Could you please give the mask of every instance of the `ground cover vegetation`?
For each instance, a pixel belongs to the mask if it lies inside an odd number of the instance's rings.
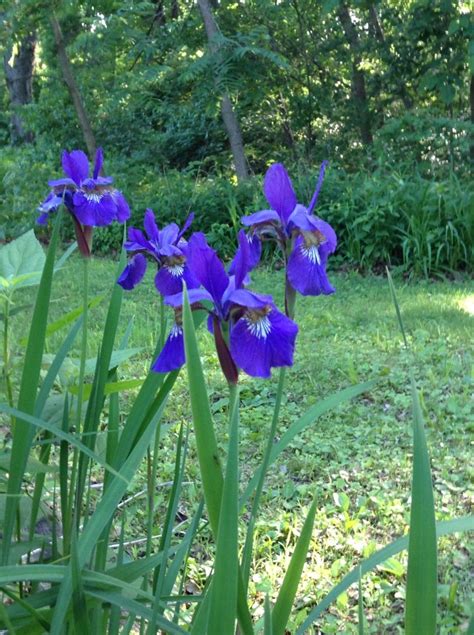
[[[302,298],[296,311],[300,332],[290,384],[284,394],[277,440],[309,406],[350,385],[377,379],[376,385],[356,399],[323,415],[292,441],[269,472],[257,521],[249,601],[257,616],[262,614],[262,598],[277,591],[312,497],[317,501],[315,529],[298,593],[298,601],[288,627],[294,633],[316,602],[358,562],[405,532],[409,522],[409,493],[412,452],[411,435],[411,398],[407,378],[412,361],[406,358],[386,280],[382,277],[365,278],[351,272],[330,275],[338,293],[318,299],[318,310],[314,311],[314,298]],[[428,281],[399,285],[398,294],[409,342],[415,354],[414,374],[420,391],[432,464],[437,521],[467,515],[472,507],[471,429],[465,424],[472,419],[472,348],[465,348],[472,328],[472,284]],[[150,295],[155,272],[149,269],[142,284],[124,299],[117,340],[123,342],[128,330],[127,350],[113,380],[122,383],[121,412],[126,413],[134,402],[134,392],[149,372],[160,328],[158,295]],[[470,615],[472,542],[462,535],[439,539],[439,580],[438,627],[443,634],[465,630]],[[405,592],[406,555],[394,555],[362,580],[367,632],[397,632],[402,629]],[[276,398],[277,377],[269,382],[247,378],[242,382],[240,455],[243,487],[258,466],[268,438],[268,404]],[[111,564],[116,560],[123,532],[125,561],[145,557],[147,540],[147,471],[145,462],[138,470],[120,506],[111,536]],[[174,457],[180,429],[191,417],[186,377],[182,373],[175,384],[174,398],[164,413],[158,453],[159,467],[156,482],[156,520],[165,515],[175,468]],[[90,309],[87,358],[93,360],[100,345],[111,283],[116,275],[116,263],[96,258],[90,264],[90,297],[102,299]],[[215,354],[212,336],[201,329],[201,351],[219,446],[225,449],[228,438],[226,385]],[[83,262],[74,254],[55,278],[50,319],[52,325],[64,318],[64,307],[80,309]],[[176,514],[175,541],[190,524],[201,498],[195,441],[191,434],[181,496]],[[314,624],[322,632],[358,632],[357,589],[352,585]],[[187,560],[186,593],[199,594],[210,571],[213,545],[208,526],[203,527]],[[54,423],[61,416],[66,393],[77,381],[80,347],[77,342],[56,380],[53,397],[42,417]],[[280,272],[263,267],[255,272],[255,285],[262,293],[272,292],[279,306],[284,298]],[[10,341],[15,365],[21,363],[23,346],[21,341],[30,321],[28,313],[17,314]],[[44,504],[50,523],[58,480],[53,471],[45,481]],[[47,337],[47,351],[57,351],[69,327],[64,325]],[[101,456],[106,452],[108,404],[95,447]],[[93,472],[92,500],[100,493],[102,475],[96,465]],[[163,535],[154,521],[152,548],[158,550]],[[23,306],[35,298],[26,288],[17,302]],[[51,463],[56,461],[61,448],[53,445]],[[85,384],[91,382],[93,366],[89,361]],[[46,354],[44,362],[47,368],[53,356]]]
[[[0,317],[3,331],[0,478],[0,627],[12,632],[171,633],[254,633],[359,632],[454,633],[472,630],[472,546],[466,532],[473,529],[470,455],[472,432],[472,287],[474,195],[470,173],[473,159],[474,89],[473,26],[466,2],[347,2],[183,0],[76,2],[46,4],[8,1],[0,14],[5,84],[0,86],[0,239]]]

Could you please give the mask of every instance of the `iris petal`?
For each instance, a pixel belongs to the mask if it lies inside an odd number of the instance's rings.
[[[274,210],[262,210],[250,215],[242,217],[241,220],[242,224],[249,227],[257,225],[262,224],[274,223],[281,224],[281,220],[279,214]]]
[[[159,244],[160,240],[160,233],[155,220],[155,216],[152,209],[147,208],[145,212],[144,219],[144,228],[147,234],[149,240],[155,242],[153,243]]]
[[[102,168],[103,162],[103,152],[102,148],[98,148],[96,152],[94,168],[93,173],[93,179],[97,179]]]
[[[141,254],[136,254],[127,265],[117,281],[117,282],[124,290],[131,290],[142,280],[145,274],[147,266],[147,259]]]
[[[199,232],[194,234],[190,239],[187,250],[187,262],[197,281],[209,292],[217,306],[220,308],[222,297],[229,283],[229,279],[222,263],[213,249],[208,245],[204,234]]]
[[[74,209],[74,213],[80,223],[84,225],[97,226],[104,226],[109,224],[115,219],[116,213],[116,204],[110,194],[100,195],[91,194],[87,195],[80,191],[75,193],[73,197]]]
[[[128,203],[125,198],[121,192],[117,190],[113,192],[113,198],[116,205],[116,218],[118,222],[122,223],[130,217],[131,213]]]
[[[269,313],[258,317],[249,312],[239,319],[232,328],[230,338],[230,344],[232,356],[238,367],[251,376],[265,378],[271,377],[271,367],[289,366],[293,364],[294,347],[298,328],[295,323],[276,309],[272,308]]]
[[[184,262],[180,265],[172,265],[168,266],[165,261],[155,276],[155,285],[159,293],[165,296],[175,295],[181,292],[183,288],[183,280],[185,281],[188,289],[192,289],[199,286],[188,266]]]
[[[270,166],[266,173],[264,183],[264,192],[267,199],[270,204],[272,209],[276,210],[281,219],[283,225],[286,225],[289,217],[298,202],[289,176],[286,170],[282,164],[277,163]]]
[[[302,237],[298,237],[288,262],[287,274],[290,282],[294,289],[303,295],[312,295],[316,296],[322,294],[328,295],[336,291],[327,278],[326,267],[328,248],[325,244],[306,246]]]
[[[152,366],[152,371],[164,373],[179,369],[185,362],[185,352],[184,347],[183,332],[181,327],[175,324],[172,329],[168,337],[160,354]]]
[[[62,166],[64,171],[74,182],[78,186],[80,186],[82,181],[88,177],[89,169],[89,162],[87,157],[83,151],[79,150],[75,150],[70,153],[64,151],[62,155]]]

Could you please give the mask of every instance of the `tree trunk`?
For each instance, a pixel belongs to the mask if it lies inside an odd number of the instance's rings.
[[[226,128],[234,161],[236,174],[239,181],[247,180],[249,176],[242,135],[238,120],[228,94],[224,93],[221,98],[221,112],[223,121]],[[215,20],[208,0],[198,0],[198,4],[202,15],[210,48],[213,53],[218,54],[220,49],[215,40],[218,33],[218,28]]]
[[[362,141],[363,145],[370,146],[373,142],[373,138],[371,128],[371,117],[367,98],[364,73],[361,67],[362,58],[359,39],[356,29],[352,21],[348,7],[342,2],[337,12],[338,17],[343,29],[352,54],[352,95],[355,108]]]
[[[373,30],[376,39],[382,46],[389,64],[393,66],[393,56],[386,42],[382,26],[380,23],[376,7],[372,4],[370,4],[368,9],[369,13],[369,23]],[[396,92],[400,97],[406,109],[409,110],[413,107],[413,101],[407,91],[402,77],[397,73],[399,81],[395,88]]]
[[[4,71],[12,109],[11,124],[11,139],[13,144],[24,142],[31,142],[33,139],[33,132],[25,130],[21,115],[21,107],[32,101],[32,81],[36,40],[36,35],[32,33],[27,36],[19,43],[17,52],[13,55],[13,48],[7,49],[4,58]]]
[[[80,91],[75,79],[70,61],[68,57],[60,25],[55,15],[52,13],[51,21],[58,53],[59,61],[64,80],[67,86],[76,111],[83,134],[85,143],[91,160],[93,160],[96,150],[96,143],[94,134],[81,97]]]
[[[171,19],[175,20],[179,18],[180,14],[180,10],[178,2],[178,0],[172,0],[171,7]]]

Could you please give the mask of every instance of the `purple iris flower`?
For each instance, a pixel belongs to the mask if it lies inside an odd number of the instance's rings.
[[[278,311],[271,296],[258,294],[243,288],[254,261],[248,240],[243,230],[239,234],[239,248],[233,263],[233,275],[229,276],[217,254],[207,243],[205,236],[201,233],[194,233],[188,244],[187,261],[194,275],[202,287],[189,290],[188,295],[192,308],[205,308],[209,314],[209,326],[214,335],[218,357],[227,380],[232,383],[237,382],[237,366],[251,376],[266,378],[270,376],[272,367],[292,366],[295,342],[298,328],[293,321]],[[165,298],[165,302],[175,309],[176,320],[163,349],[152,367],[156,372],[168,372],[182,366],[185,360],[181,314],[183,293]]]
[[[146,209],[144,220],[145,235],[141,230],[132,227],[128,228],[128,240],[124,246],[127,251],[135,254],[119,277],[117,282],[126,290],[131,290],[143,279],[147,266],[146,254],[154,260],[159,268],[155,278],[155,285],[159,293],[164,296],[173,295],[182,291],[183,279],[189,289],[197,288],[199,284],[188,266],[186,256],[187,242],[182,236],[192,223],[194,216],[193,212],[189,215],[181,231],[176,223],[172,223],[159,230],[156,224],[154,213],[151,209]]]
[[[337,243],[336,234],[330,225],[312,214],[321,188],[327,163],[325,160],[321,166],[316,188],[308,208],[298,203],[289,175],[282,164],[273,164],[267,171],[264,182],[264,193],[272,209],[263,210],[242,218],[242,223],[251,228],[250,234],[263,239],[268,238],[274,239],[279,243],[287,263],[287,278],[292,287],[303,295],[312,295],[329,294],[335,292],[326,275],[327,256],[335,251]]]
[[[62,155],[62,167],[67,177],[47,182],[52,189],[39,208],[40,215],[36,221],[40,224],[45,224],[48,220],[50,214],[56,211],[63,202],[76,221],[84,227],[103,226],[116,221],[122,223],[130,217],[130,210],[127,202],[123,194],[112,186],[113,178],[99,176],[103,163],[103,152],[100,147],[96,153],[95,161],[92,176],[89,176],[90,166],[86,154],[80,150],[75,150],[71,152],[64,151]]]

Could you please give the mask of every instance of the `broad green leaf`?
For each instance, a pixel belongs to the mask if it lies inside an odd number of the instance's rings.
[[[44,252],[32,229],[4,246],[0,247],[0,275],[9,285],[18,287],[29,286],[38,282],[46,260]]]
[[[272,625],[274,635],[284,635],[294,601],[308,551],[311,538],[316,510],[316,501],[314,501],[311,506],[298,540],[272,612]]]
[[[296,631],[295,635],[305,635],[310,627],[337,598],[340,594],[346,591],[352,584],[357,583],[359,576],[359,568],[362,575],[373,570],[387,559],[407,549],[409,538],[409,534],[399,538],[361,562],[358,566],[353,569],[335,586],[330,591],[317,606],[313,608],[304,622]],[[466,532],[474,530],[474,515],[457,518],[446,521],[440,521],[436,523],[436,533],[438,538],[447,535],[454,533]]]
[[[406,595],[405,628],[406,635],[431,634],[436,633],[437,601],[437,547],[434,502],[429,456],[425,437],[423,421],[418,394],[413,377],[411,378],[414,421],[414,444],[410,528]]]

